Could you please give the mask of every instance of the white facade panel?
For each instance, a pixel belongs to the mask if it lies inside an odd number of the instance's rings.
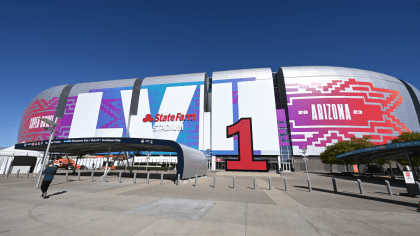
[[[203,130],[204,134],[203,136],[204,138],[203,145],[204,145],[202,150],[212,149],[211,148],[211,113],[209,112],[205,112],[204,115],[204,126]]]
[[[78,97],[71,126],[68,138],[76,138],[95,137],[97,121],[98,121],[99,112],[101,101],[102,96],[102,92],[97,92],[93,93],[89,93],[79,94]]]
[[[130,137],[137,138],[151,138],[155,137],[153,136],[152,123],[150,122],[143,122],[143,118],[148,114],[150,114],[150,110],[149,99],[148,90],[146,89],[141,89],[140,94],[138,105],[137,115],[133,115],[131,118],[130,127]]]
[[[211,144],[213,150],[234,150],[234,143],[232,138],[227,139],[226,127],[233,124],[233,116],[232,93],[232,83],[224,83],[222,84],[213,84],[212,99],[212,126],[211,124],[212,132],[212,140]]]
[[[177,116],[177,113],[186,114],[191,101],[195,90],[197,86],[195,84],[190,86],[184,86],[170,87],[166,88],[166,91],[162,100],[161,105],[159,109],[159,114],[163,114],[165,115],[169,114]],[[158,131],[154,132],[154,139],[163,139],[176,141],[178,137],[179,131],[180,130],[176,131],[160,132]],[[178,120],[178,121],[175,120],[173,121],[155,122],[155,126],[158,125],[173,125],[178,126],[183,124],[183,121]]]
[[[254,150],[264,150],[274,152],[273,155],[279,155],[280,152],[279,147],[279,143],[277,127],[277,118],[276,116],[273,81],[271,80],[260,80],[256,81],[239,82],[238,87],[239,119],[243,117],[252,117],[252,129]]]
[[[132,94],[132,90],[122,90],[121,93],[122,102],[123,106],[124,115],[126,127],[127,129],[128,123],[130,108]]]
[[[118,138],[122,137],[123,133],[123,128],[103,128],[101,129],[96,129],[95,133],[95,137],[108,137],[106,138],[114,137]]]
[[[200,116],[199,125],[199,150],[205,150],[203,149],[204,141],[204,85],[200,85],[200,105],[199,118]]]

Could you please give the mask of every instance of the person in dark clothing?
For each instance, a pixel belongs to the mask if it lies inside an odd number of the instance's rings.
[[[53,166],[53,163],[50,163],[48,167],[41,173],[44,174],[43,183],[42,181],[41,188],[42,193],[41,197],[46,198],[47,194],[47,191],[53,179],[56,172],[57,172],[57,168]]]

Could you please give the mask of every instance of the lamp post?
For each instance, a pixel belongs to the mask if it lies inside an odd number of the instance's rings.
[[[211,151],[212,150],[208,149],[206,151],[206,156],[208,167],[207,169],[211,168],[210,153]]]
[[[146,151],[147,156],[146,159],[146,174],[148,171],[148,165],[150,158],[150,152],[148,151]]]
[[[305,166],[307,174],[307,179],[308,177],[308,172],[307,163],[308,157],[307,159],[306,154],[307,148],[302,148],[302,152],[304,156],[304,158],[303,158],[305,162]]]
[[[56,124],[58,118],[56,116],[55,121],[55,122],[50,120],[46,118],[36,118],[48,124],[51,127],[44,127],[45,130],[49,130],[51,131],[50,136],[47,147],[46,151],[43,158],[40,170],[38,174],[38,179],[35,188],[39,188],[39,184],[40,182],[43,169],[44,169],[46,156],[48,155],[49,150],[52,138],[53,138],[54,134],[55,127],[57,126],[57,122]]]

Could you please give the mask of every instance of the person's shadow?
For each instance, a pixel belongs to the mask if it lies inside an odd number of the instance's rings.
[[[62,192],[57,192],[53,194],[48,195],[44,198],[49,198],[50,196],[54,196],[66,193],[68,191],[60,191]]]

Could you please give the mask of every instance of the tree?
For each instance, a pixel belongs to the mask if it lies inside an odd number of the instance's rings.
[[[325,151],[320,154],[320,158],[323,164],[330,164],[331,167],[334,164],[338,164],[345,165],[348,173],[347,164],[355,164],[355,161],[352,159],[336,159],[336,156],[344,153],[359,149],[374,146],[376,145],[370,141],[371,136],[364,136],[363,138],[359,138],[353,137],[349,140],[340,141],[332,145],[326,147]],[[367,162],[367,160],[365,160],[360,163]],[[332,173],[332,167],[331,170]]]

